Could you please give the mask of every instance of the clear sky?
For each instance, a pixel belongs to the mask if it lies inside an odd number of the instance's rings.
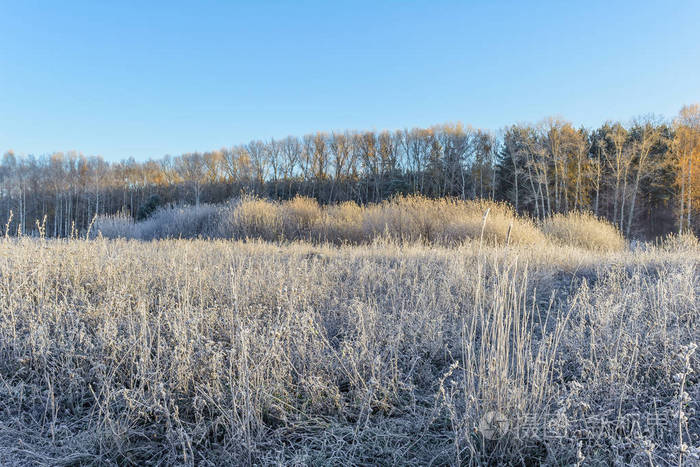
[[[700,1],[491,1],[357,2],[109,1],[65,1],[0,0],[0,151],[12,149],[21,154],[74,150],[115,161],[132,156],[139,160],[234,145],[254,139],[345,129],[393,129],[459,121],[489,129],[557,114],[586,127],[651,112],[670,118],[686,103],[700,102]]]

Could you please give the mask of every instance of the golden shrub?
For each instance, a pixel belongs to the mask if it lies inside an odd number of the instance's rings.
[[[625,240],[620,232],[614,225],[587,212],[571,212],[567,214],[556,214],[543,220],[540,227],[547,237],[556,243],[584,248],[591,250],[610,252],[623,250],[626,246]]]

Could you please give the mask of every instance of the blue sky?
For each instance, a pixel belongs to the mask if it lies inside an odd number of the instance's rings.
[[[458,121],[489,129],[557,114],[586,127],[651,112],[670,118],[686,103],[700,102],[700,1],[585,2],[581,1],[535,2],[358,2],[64,1],[0,0],[0,149],[35,154],[72,150],[116,160],[134,156],[138,160],[233,145],[254,139],[345,129],[392,129]]]

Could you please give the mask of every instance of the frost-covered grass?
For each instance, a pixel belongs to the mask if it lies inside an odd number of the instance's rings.
[[[377,241],[363,246],[204,240],[45,240],[24,238],[0,240],[0,464],[58,465],[385,464],[411,465],[586,464],[693,465],[700,451],[698,352],[692,348],[700,339],[700,251],[696,240],[684,238],[636,250],[605,253],[549,243],[500,246],[469,241],[454,247]],[[318,218],[315,208],[289,206],[308,226]],[[508,422],[507,430],[488,426],[489,412]],[[338,218],[357,216],[355,207],[338,207]]]

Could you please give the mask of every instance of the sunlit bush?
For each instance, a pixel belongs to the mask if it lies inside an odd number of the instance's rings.
[[[269,201],[257,198],[249,197],[245,197],[225,211],[227,218],[222,219],[221,224],[226,230],[220,232],[224,237],[233,238],[259,238],[267,240],[276,240],[280,238],[283,232],[283,219],[279,204]]]
[[[285,236],[291,238],[309,238],[315,229],[321,221],[324,214],[316,199],[298,196],[292,199],[292,200],[282,203],[280,207]]]
[[[593,214],[585,212],[571,212],[567,214],[556,214],[543,220],[541,224],[541,228],[545,235],[556,243],[593,250],[604,251],[620,251],[626,247],[625,239],[616,227],[607,221],[597,218]]]

